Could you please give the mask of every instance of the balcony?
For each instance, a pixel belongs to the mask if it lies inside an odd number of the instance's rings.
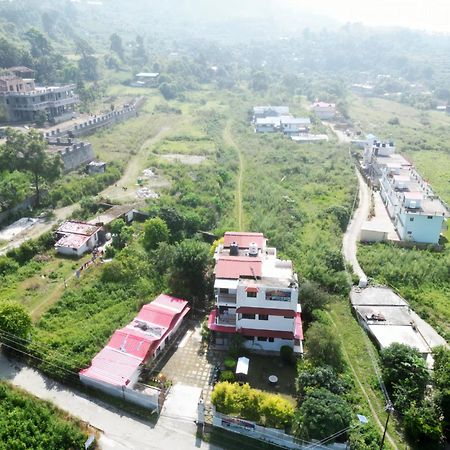
[[[236,330],[236,314],[222,314],[221,316],[215,308],[210,314],[208,320],[208,328],[213,331],[229,333],[234,333]]]
[[[217,325],[224,326],[230,326],[235,327],[236,325],[236,314],[217,314],[216,317],[215,322]]]
[[[216,299],[216,303],[221,303],[236,304],[236,294],[231,294],[219,293],[215,295]]]

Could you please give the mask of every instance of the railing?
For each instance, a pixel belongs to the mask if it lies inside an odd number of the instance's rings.
[[[228,294],[218,293],[220,294],[216,294],[216,299],[218,303],[222,302],[227,303],[231,303],[236,304],[236,294]]]
[[[236,315],[230,314],[222,314],[224,315],[219,315],[216,317],[216,321],[215,321],[217,325],[234,326],[236,325]]]
[[[37,103],[27,104],[23,105],[19,104],[14,104],[10,105],[12,109],[16,110],[31,111],[48,107],[56,107],[71,104],[78,102],[78,96],[74,95],[74,96],[66,98],[53,100],[49,100]]]

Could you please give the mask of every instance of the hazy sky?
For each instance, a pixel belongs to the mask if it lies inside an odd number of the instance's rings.
[[[287,0],[291,3],[317,13],[324,13],[344,22],[361,22],[368,25],[379,26],[401,26],[418,29],[436,31],[450,33],[450,0]]]

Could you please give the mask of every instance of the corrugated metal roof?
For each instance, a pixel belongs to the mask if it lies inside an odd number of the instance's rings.
[[[241,277],[262,277],[262,261],[260,257],[230,256],[221,256],[217,262],[215,268],[215,276],[218,278],[237,279]]]
[[[250,243],[256,243],[261,250],[264,247],[266,242],[266,239],[262,233],[246,232],[226,232],[224,235],[224,244],[223,244],[225,248],[230,247],[230,244],[234,242],[238,244],[240,248],[249,248]]]

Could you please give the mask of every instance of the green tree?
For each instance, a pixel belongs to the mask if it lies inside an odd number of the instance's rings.
[[[194,240],[185,240],[176,245],[173,262],[173,265],[169,271],[169,286],[174,294],[192,301],[197,308],[202,307],[208,290],[208,285],[207,272],[210,261],[209,248],[207,244]]]
[[[158,246],[160,242],[168,242],[170,235],[170,231],[165,221],[158,217],[147,219],[144,225],[144,232],[143,243],[144,247],[148,250],[155,250]]]
[[[381,351],[381,356],[383,379],[387,389],[391,393],[394,405],[397,410],[402,411],[406,410],[410,403],[414,401],[420,402],[424,396],[426,385],[431,380],[424,360],[417,349],[408,346],[403,344],[395,343]]]
[[[434,374],[433,378],[436,389],[436,401],[439,405],[443,415],[443,425],[445,434],[448,440],[450,437],[450,350],[445,347],[441,346],[433,349],[434,367]]]
[[[122,61],[124,58],[124,51],[121,37],[116,33],[114,33],[110,35],[110,49],[117,54],[120,58]]]
[[[110,228],[113,240],[112,244],[116,249],[120,249],[124,248],[127,243],[131,241],[133,231],[132,227],[126,225],[125,221],[122,219],[117,219],[113,221]]]
[[[349,438],[348,442],[350,450],[379,450],[380,445],[381,437],[378,430],[374,425],[370,423],[366,424],[361,424],[359,423],[351,429],[349,433]]]
[[[32,321],[30,315],[22,305],[16,302],[0,302],[0,339],[10,345],[15,345],[9,338],[14,334],[13,340],[17,342],[17,338],[24,339],[28,339],[32,326]]]
[[[47,144],[42,134],[32,129],[29,133],[24,133],[10,129],[7,132],[7,139],[1,150],[0,157],[0,161],[7,161],[11,168],[21,171],[28,172],[32,175],[36,198],[37,205],[40,205],[40,186],[42,181],[53,182],[60,176],[62,164],[60,157],[52,157],[46,152]]]
[[[307,394],[299,409],[297,410],[294,421],[294,433],[301,438],[306,440],[315,439],[322,439],[347,428],[351,420],[351,411],[349,406],[343,398],[325,389],[321,388],[312,391]],[[339,437],[338,440],[345,441],[345,433],[344,436]]]
[[[341,345],[336,336],[336,335],[329,326],[315,321],[309,328],[306,333],[305,340],[307,347],[307,357],[315,366],[329,366],[338,373],[342,372],[345,366]]]
[[[0,211],[8,209],[23,201],[29,195],[30,191],[29,187],[30,183],[28,175],[17,171],[7,172],[1,174],[0,181]]]
[[[403,422],[406,434],[414,443],[419,444],[421,449],[426,448],[436,448],[435,446],[442,442],[443,434],[443,429],[439,411],[433,403],[429,401],[426,401],[417,406],[414,401],[406,411],[403,418]]]
[[[314,282],[307,281],[302,283],[300,287],[300,292],[299,292],[302,309],[302,318],[306,321],[310,322],[313,318],[313,311],[318,309],[322,309],[329,303],[330,299],[329,294],[325,292],[321,289],[319,284]]]
[[[347,389],[346,383],[335,373],[331,367],[312,367],[300,371],[295,381],[297,394],[300,399],[300,401],[312,390],[320,388],[324,388],[333,393],[339,395],[344,393]]]

